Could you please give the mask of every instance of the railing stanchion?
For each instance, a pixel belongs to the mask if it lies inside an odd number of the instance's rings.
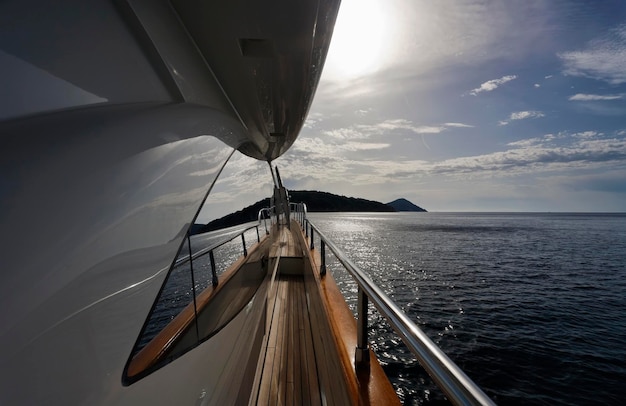
[[[189,233],[187,233],[187,242],[189,253],[189,262],[191,279],[193,296],[194,313],[194,317],[197,318],[198,314],[196,298],[197,298],[194,271],[193,267],[192,252],[190,237]],[[196,338],[198,341],[200,338],[198,324],[194,323],[195,324]]]
[[[258,225],[256,226],[257,242],[260,242],[260,238],[259,229]]]
[[[217,276],[215,262],[213,250],[212,249],[209,253],[211,270],[212,276],[212,284],[214,287],[218,285],[218,278]]]
[[[246,244],[244,234],[243,232],[241,235],[243,247],[243,254],[245,258],[248,255],[247,252]]]
[[[325,256],[326,246],[324,239],[320,239],[321,255],[321,260],[320,273],[322,276],[326,274],[326,254]]]
[[[305,222],[306,223],[304,227],[305,229],[305,237],[308,238],[309,234],[308,236],[309,232],[308,221],[307,219]]]
[[[310,235],[310,249],[313,250],[314,248],[314,231],[313,226],[311,226]]]
[[[369,369],[370,358],[368,340],[368,297],[362,288],[359,287],[358,292],[357,315],[358,315],[357,326],[357,344],[355,352],[355,367],[358,369]]]

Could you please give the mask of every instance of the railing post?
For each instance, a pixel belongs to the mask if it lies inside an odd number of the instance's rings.
[[[320,273],[322,276],[326,274],[326,258],[325,251],[326,245],[324,240],[320,238],[321,252],[321,260]]]
[[[217,276],[215,262],[213,250],[212,249],[209,253],[211,270],[212,274],[212,284],[214,287],[218,285],[218,278]]]
[[[192,255],[192,251],[190,239],[190,235],[187,233],[187,242],[189,254],[189,262],[191,278],[193,296],[194,316],[197,320],[198,313],[197,309],[196,294],[195,278],[194,273]],[[198,340],[200,339],[199,330],[197,322],[195,322],[196,339]]]
[[[314,248],[314,230],[312,225],[311,224],[310,243],[310,249],[313,250]]]
[[[258,225],[256,226],[257,242],[260,242],[260,238],[259,229]]]
[[[357,324],[357,344],[355,352],[355,368],[360,369],[368,369],[370,359],[368,341],[368,297],[359,285],[358,294],[357,313],[358,317]]]
[[[309,231],[307,230],[309,229],[308,224],[306,224],[304,225],[305,231],[305,237],[308,238]],[[308,223],[308,219],[307,221],[304,223]]]
[[[243,247],[243,253],[244,257],[247,256],[246,242],[245,241],[244,233],[241,234],[241,235]]]

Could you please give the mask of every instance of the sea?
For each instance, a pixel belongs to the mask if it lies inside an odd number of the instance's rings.
[[[571,405],[616,405],[626,403],[626,214],[570,213],[309,213],[309,219],[375,281],[444,352],[498,404]],[[446,400],[413,356],[370,304],[370,342],[403,403],[410,405],[446,404]],[[354,309],[357,286],[330,254],[327,265]]]

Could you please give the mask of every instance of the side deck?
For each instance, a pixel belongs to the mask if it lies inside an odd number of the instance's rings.
[[[319,258],[315,260],[316,250],[309,250],[307,242],[296,223],[292,223],[292,231],[285,227],[275,230],[274,241],[270,250],[270,258],[277,261],[268,296],[267,328],[259,359],[253,392],[249,404],[270,405],[282,404],[292,405],[399,404],[399,400],[372,352],[371,357],[372,366],[369,371],[355,371],[354,366],[354,348],[347,350],[354,341],[356,323],[345,301],[337,302],[337,295],[341,295],[329,273],[324,276],[319,275]],[[330,310],[331,306],[339,309]]]
[[[265,354],[257,404],[262,405],[292,404],[299,405],[322,405],[318,375],[319,371],[314,352],[312,330],[306,300],[303,278],[298,276],[285,275],[278,277],[274,296],[270,300],[274,304],[269,310],[271,320]]]

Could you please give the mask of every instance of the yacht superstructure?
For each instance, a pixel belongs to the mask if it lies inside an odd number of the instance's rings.
[[[205,2],[189,1],[68,1],[58,2],[36,1],[4,1],[0,6],[0,63],[2,90],[0,105],[0,138],[2,251],[0,351],[0,404],[193,403],[209,396],[218,369],[209,367],[227,353],[224,339],[208,342],[162,370],[128,387],[122,384],[123,371],[139,332],[199,209],[220,172],[235,149],[256,158],[271,161],[292,145],[303,123],[319,79],[339,5],[338,1]]]
[[[247,247],[242,233],[244,254],[219,277],[214,273],[196,284],[195,258],[213,251],[192,252],[190,228],[223,168],[236,150],[270,164],[293,144],[303,124],[319,80],[339,5],[338,0],[205,2],[186,0],[38,1],[0,3],[0,67],[3,92],[0,101],[0,223],[2,227],[2,271],[0,275],[0,404],[212,404],[279,403],[344,404],[395,403],[399,402],[374,355],[367,350],[367,322],[354,319],[324,265],[324,239],[320,252],[314,248],[313,230],[300,206],[298,222],[291,221],[288,194],[275,174],[274,223],[268,235]],[[188,277],[191,288],[172,299],[166,297],[169,280]],[[159,309],[179,300],[187,300],[163,324],[150,322]],[[366,294],[379,307],[376,289]]]

